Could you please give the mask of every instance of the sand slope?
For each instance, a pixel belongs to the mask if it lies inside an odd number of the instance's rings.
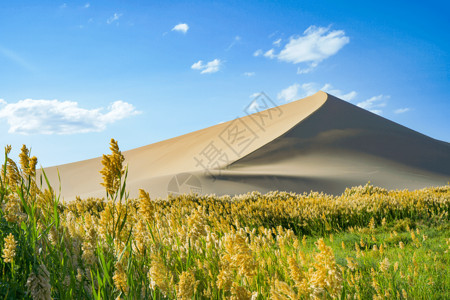
[[[370,180],[373,184],[391,189],[418,188],[433,185],[442,185],[450,181],[450,144],[430,138],[323,92],[319,92],[310,97],[157,143],[124,152],[129,169],[127,185],[131,196],[136,196],[139,187],[148,190],[153,197],[165,197],[170,193],[238,194],[256,190],[263,192],[271,190],[282,190],[300,192],[315,190],[331,193],[341,193],[346,187],[363,184]],[[61,195],[68,201],[75,197],[104,196],[100,181],[101,158],[88,160],[45,169],[53,183],[57,181],[57,169],[61,173]]]

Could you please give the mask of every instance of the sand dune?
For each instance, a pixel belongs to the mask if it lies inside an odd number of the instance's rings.
[[[371,182],[376,185],[392,189],[413,189],[433,185],[442,185],[450,181],[450,144],[430,138],[323,92],[319,92],[309,97],[174,138],[124,152],[129,169],[127,185],[132,197],[136,195],[139,188],[145,189],[154,197],[165,197],[169,194],[196,192],[204,194],[238,194],[256,190],[263,192],[271,190],[283,190],[297,192],[315,190],[330,193],[340,193],[347,187]],[[104,196],[104,191],[100,184],[101,157],[45,169],[53,183],[57,183],[57,169],[61,176],[61,192],[65,201],[76,197]]]

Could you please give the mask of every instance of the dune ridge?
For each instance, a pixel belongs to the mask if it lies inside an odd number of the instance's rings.
[[[450,179],[450,144],[436,140],[362,109],[354,105],[323,92],[318,93],[297,101],[262,111],[177,137],[124,152],[129,171],[127,185],[131,197],[137,196],[138,188],[144,188],[153,197],[165,197],[170,193],[196,192],[203,194],[239,194],[257,190],[261,192],[272,190],[283,190],[297,192],[315,190],[331,193],[341,193],[346,187],[363,184],[369,181],[376,185],[391,189],[415,189],[433,185],[445,185]],[[70,200],[76,197],[105,196],[100,182],[101,157],[93,159],[47,168],[46,172],[53,183],[57,181],[57,169],[61,175],[61,192],[64,199]]]

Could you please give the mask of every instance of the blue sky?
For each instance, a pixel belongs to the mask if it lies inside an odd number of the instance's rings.
[[[450,6],[444,1],[232,1],[223,2],[203,1],[56,1],[17,1],[0,1],[0,140],[2,145],[11,144],[18,151],[22,144],[29,145],[44,167],[95,157],[108,152],[109,138],[117,139],[123,151],[173,137],[245,115],[244,109],[252,100],[252,95],[263,91],[278,105],[304,97],[321,89],[422,133],[441,140],[450,142],[450,53]]]

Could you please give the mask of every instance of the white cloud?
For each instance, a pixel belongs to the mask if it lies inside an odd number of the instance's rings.
[[[258,102],[259,101],[253,100],[247,108],[246,111],[248,112],[255,113],[260,111],[260,106]]]
[[[204,61],[200,60],[199,61],[195,63],[190,67],[193,69],[199,70],[203,69],[204,65],[203,66],[203,62]]]
[[[77,102],[70,101],[22,99],[16,103],[7,103],[3,100],[1,103],[3,107],[0,108],[0,119],[5,119],[9,126],[8,133],[27,134],[71,134],[103,131],[107,125],[128,117],[139,113],[132,104],[119,100],[114,102],[107,108],[106,112],[102,112],[104,108],[88,109],[79,107]]]
[[[410,108],[399,108],[401,109],[397,109],[393,112],[396,114],[401,114],[407,112],[411,110]],[[1,98],[0,100],[1,102]]]
[[[253,56],[257,57],[258,56],[262,55],[263,53],[264,52],[260,49],[256,50],[253,54]]]
[[[181,32],[185,34],[189,29],[189,28],[188,24],[184,23],[180,23],[178,24],[172,28],[172,31],[176,31]]]
[[[62,3],[64,4],[60,5],[60,8],[63,9],[67,8],[67,4],[66,3]]]
[[[321,87],[318,83],[310,82],[301,85],[296,83],[290,86],[278,93],[278,98],[286,101],[287,102],[306,97],[310,96],[316,93],[321,90],[330,94],[336,97],[349,102],[357,97],[357,92],[353,91],[346,93],[338,89],[333,88],[331,84],[327,83]],[[356,105],[373,113],[381,115],[383,112],[381,108],[385,107],[390,96],[380,94],[380,95],[372,97],[364,101],[357,103]],[[396,114],[403,113],[410,110],[409,108],[402,108],[395,111]]]
[[[283,100],[287,102],[295,100],[298,98],[298,92],[300,85],[298,84],[294,84],[290,86],[278,93],[277,98]]]
[[[90,7],[90,3],[86,3],[84,6],[85,9],[86,7],[86,9]]]
[[[317,84],[310,82],[312,83],[305,83],[301,85],[301,89],[303,92],[301,96],[301,97],[305,97],[310,96],[316,93],[320,90],[317,86]]]
[[[229,50],[238,43],[241,39],[241,37],[239,36],[235,36],[235,37],[232,42],[225,50],[227,51]]]
[[[278,47],[280,47],[282,39],[280,38],[278,39],[272,43],[274,45]]]
[[[271,38],[278,34],[279,31],[278,30],[268,35],[268,38]]]
[[[303,69],[299,67],[297,70],[297,74],[305,74],[309,73],[314,70],[317,65],[317,63],[311,63],[307,68],[303,68]]]
[[[253,99],[261,95],[263,93],[261,92],[256,92],[252,94],[248,97]]]
[[[119,20],[119,19],[123,14],[114,13],[112,17],[111,15],[110,19],[109,17],[106,22],[108,23],[106,24],[111,24],[118,20]]]
[[[349,43],[349,39],[342,30],[336,30],[330,31],[330,28],[311,26],[305,30],[303,36],[297,37],[291,37],[289,43],[285,45],[284,49],[278,54],[278,59],[283,61],[290,62],[295,64],[305,62],[311,62],[318,63],[335,54],[344,46]]]
[[[274,49],[272,49],[268,50],[268,51],[264,53],[264,56],[272,59],[276,57],[276,55],[274,53]]]
[[[222,63],[220,59],[215,59],[205,64],[204,64],[202,60],[200,60],[192,65],[191,68],[197,70],[202,70],[201,73],[201,74],[212,73],[218,72]]]
[[[310,72],[322,61],[335,54],[351,40],[345,34],[344,30],[330,30],[330,28],[311,26],[305,30],[302,36],[294,36],[290,37],[289,41],[279,53],[275,53],[274,49],[271,49],[264,53],[264,56],[272,59],[276,58],[281,61],[289,62],[294,64],[303,63],[308,63],[308,68],[299,68],[297,72],[299,74],[305,74]],[[278,39],[272,43],[278,47],[281,45],[282,40]],[[254,54],[254,56],[259,56],[263,54],[263,50],[257,50]]]
[[[341,99],[349,102],[354,99],[357,95],[357,91],[353,91],[346,93],[338,89],[333,88],[332,84],[327,83],[322,86],[322,87],[316,83],[312,82],[308,83],[305,83],[301,85],[301,90],[304,92],[299,96],[304,97],[310,96],[321,90]]]
[[[244,72],[243,75],[249,77],[256,75],[255,74],[255,72]]]
[[[18,54],[15,52],[6,48],[3,48],[1,45],[0,48],[0,55],[4,55],[3,56],[17,64],[26,69],[29,71],[33,71],[35,70],[34,66],[33,66],[30,64]]]
[[[364,101],[358,103],[357,106],[370,111],[376,114],[382,114],[382,110],[380,108],[384,107],[386,106],[386,102],[389,97],[390,96],[385,96],[381,94],[382,95],[374,96]]]
[[[357,94],[357,92],[355,91],[353,91],[346,93],[338,89],[334,89],[331,84],[327,83],[319,90],[321,90],[330,94],[336,97],[349,102],[355,98],[356,98]]]

